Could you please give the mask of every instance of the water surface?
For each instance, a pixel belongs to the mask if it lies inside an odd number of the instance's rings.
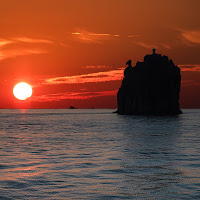
[[[23,199],[44,199],[48,200],[59,199],[180,199],[200,199],[200,110],[183,110],[183,115],[167,117],[124,116],[113,114],[113,110],[105,109],[100,109],[82,110],[79,109],[75,110],[0,110],[0,199],[10,200]]]

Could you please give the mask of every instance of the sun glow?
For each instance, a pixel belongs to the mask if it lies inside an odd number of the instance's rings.
[[[13,89],[13,93],[16,98],[20,100],[25,100],[30,97],[31,97],[32,93],[32,89],[30,85],[24,82],[20,82],[22,83],[19,83],[16,85],[15,86]]]

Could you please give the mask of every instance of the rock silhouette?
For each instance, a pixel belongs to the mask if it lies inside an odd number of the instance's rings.
[[[131,59],[125,64],[129,66],[124,70],[124,76],[121,87],[120,87],[117,95],[118,107],[117,114],[127,114],[160,115],[174,115],[182,113],[179,106],[179,97],[181,82],[181,78],[180,69],[174,65],[173,61],[166,56],[159,54],[157,54],[155,49],[153,49],[153,54],[144,56],[144,62],[137,62],[135,67],[131,67]]]

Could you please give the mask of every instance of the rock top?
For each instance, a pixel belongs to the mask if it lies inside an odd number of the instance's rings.
[[[125,64],[129,66],[124,70],[124,76],[121,87],[120,87],[117,95],[118,107],[117,113],[126,115],[130,114],[153,115],[174,115],[182,113],[179,106],[179,97],[181,82],[181,78],[180,69],[174,65],[173,61],[166,56],[165,55],[157,54],[153,48],[153,54],[144,56],[144,62],[137,62],[135,67],[131,67],[131,59]]]

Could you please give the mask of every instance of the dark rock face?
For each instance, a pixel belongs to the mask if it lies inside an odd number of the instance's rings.
[[[161,54],[156,54],[153,48],[153,55],[146,55],[144,58],[144,62],[137,62],[136,66],[134,67],[131,66],[131,59],[126,63],[128,66],[124,71],[124,78],[121,86],[119,90],[117,95],[118,107],[117,113],[122,114],[126,114],[163,115],[174,115],[182,113],[179,107],[179,95],[180,91],[181,81],[180,69],[174,65],[173,61],[166,56],[162,56]]]

